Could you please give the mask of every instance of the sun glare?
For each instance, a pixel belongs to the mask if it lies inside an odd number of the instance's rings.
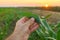
[[[45,6],[47,9],[48,5],[48,4],[46,4]]]

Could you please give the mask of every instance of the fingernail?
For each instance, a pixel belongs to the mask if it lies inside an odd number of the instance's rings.
[[[33,21],[36,19],[32,18],[30,19]]]

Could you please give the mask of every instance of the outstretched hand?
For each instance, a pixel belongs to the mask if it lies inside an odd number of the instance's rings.
[[[12,35],[7,38],[7,40],[28,40],[28,38],[31,33],[32,32],[37,29],[39,25],[37,24],[39,23],[36,23],[34,18],[30,18],[30,19],[26,17],[25,17],[21,18],[21,19],[17,21],[15,29]]]

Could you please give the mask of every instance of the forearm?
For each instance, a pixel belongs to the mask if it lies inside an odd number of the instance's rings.
[[[28,40],[28,37],[21,36],[18,34],[13,33],[13,34],[9,36],[6,40]]]
[[[21,39],[17,39],[19,38],[18,35],[12,34],[5,40],[19,40]]]

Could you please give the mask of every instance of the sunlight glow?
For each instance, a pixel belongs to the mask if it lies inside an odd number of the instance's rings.
[[[45,5],[46,9],[49,5],[47,4]]]

